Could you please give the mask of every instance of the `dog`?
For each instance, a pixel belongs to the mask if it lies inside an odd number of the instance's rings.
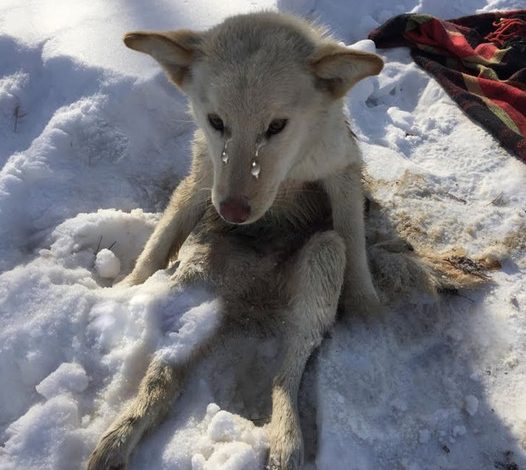
[[[306,362],[334,322],[339,305],[344,312],[371,313],[381,308],[367,259],[364,223],[364,198],[362,190],[362,156],[346,120],[343,99],[355,82],[381,72],[384,63],[379,56],[343,47],[319,27],[295,17],[270,11],[233,16],[207,31],[133,32],[123,38],[127,47],[151,55],[162,67],[171,81],[189,98],[190,108],[198,127],[194,137],[192,169],[176,188],[165,211],[132,270],[119,285],[137,285],[176,258],[179,263],[172,282],[184,286],[205,278],[223,302],[222,322],[206,342],[177,364],[155,359],[150,364],[135,399],[109,427],[90,456],[88,470],[123,469],[140,438],[157,424],[180,394],[187,372],[221,340],[235,329],[242,332],[248,322],[258,325],[263,335],[280,339],[279,364],[272,382],[268,466],[272,469],[296,469],[302,466],[303,442],[298,413],[297,394]]]

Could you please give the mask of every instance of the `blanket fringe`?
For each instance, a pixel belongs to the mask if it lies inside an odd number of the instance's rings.
[[[516,42],[524,41],[526,37],[526,20],[521,18],[502,18],[492,23],[496,30],[485,36],[485,39],[495,44],[501,48],[507,47]]]

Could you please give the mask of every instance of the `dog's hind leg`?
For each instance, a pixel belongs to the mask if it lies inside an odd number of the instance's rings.
[[[291,305],[280,319],[282,323],[284,343],[281,365],[273,382],[272,399],[272,415],[269,427],[270,439],[269,468],[273,470],[288,470],[297,469],[301,466],[303,458],[303,443],[297,408],[298,389],[307,360],[315,348],[319,346],[324,335],[334,322],[345,269],[345,245],[340,236],[333,231],[316,234],[308,241],[285,270],[286,278],[285,282],[286,288],[291,297]]]
[[[158,358],[153,359],[148,368],[147,372],[140,385],[138,393],[133,401],[110,426],[100,440],[90,457],[87,466],[87,470],[124,470],[131,453],[143,435],[163,418],[181,392],[187,370],[209,350],[210,341],[207,346],[198,347],[183,364],[177,365],[170,364]]]
[[[102,437],[90,457],[87,466],[87,470],[120,470],[124,469],[131,453],[145,432],[158,422],[169,409],[170,405],[180,392],[185,373],[185,367],[175,367],[162,361],[155,359],[149,365],[147,372],[140,385],[138,394],[132,402],[111,425]]]

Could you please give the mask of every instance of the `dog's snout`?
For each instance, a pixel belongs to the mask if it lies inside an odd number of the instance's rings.
[[[251,208],[246,197],[230,197],[220,203],[219,212],[222,217],[228,222],[235,223],[242,223],[246,221],[250,216]]]

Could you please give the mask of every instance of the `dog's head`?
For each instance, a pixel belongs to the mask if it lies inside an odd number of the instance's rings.
[[[123,40],[128,47],[149,54],[161,64],[170,78],[190,98],[192,113],[207,138],[209,156],[213,161],[214,175],[212,201],[221,216],[229,222],[240,224],[257,221],[272,206],[280,185],[298,165],[308,165],[309,154],[326,136],[330,114],[338,107],[341,117],[341,99],[356,82],[367,76],[379,73],[384,63],[378,56],[346,48],[325,37],[319,30],[296,18],[275,13],[258,13],[231,17],[205,33],[183,30],[168,32],[136,32],[127,34]]]

